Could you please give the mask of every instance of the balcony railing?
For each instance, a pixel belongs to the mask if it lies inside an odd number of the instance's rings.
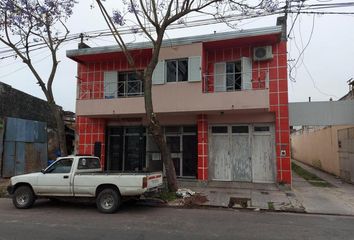
[[[122,81],[107,83],[103,83],[102,81],[98,82],[99,81],[84,82],[79,85],[79,94],[78,92],[79,99],[100,99],[119,98],[139,96],[143,96],[144,93],[143,82],[142,80],[132,80],[130,81]]]
[[[256,70],[249,72],[239,72],[219,74],[203,75],[203,93],[214,92],[228,92],[248,90],[264,89],[268,89],[269,85],[269,70]]]

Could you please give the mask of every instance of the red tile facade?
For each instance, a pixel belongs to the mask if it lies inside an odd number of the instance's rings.
[[[89,118],[77,116],[76,121],[76,131],[78,138],[77,153],[85,155],[94,155],[94,146],[95,142],[101,142],[101,155],[100,157],[102,166],[104,166],[105,152],[105,120],[103,119]]]
[[[103,98],[104,88],[104,71],[133,71],[129,66],[124,56],[121,55],[116,57],[112,54],[110,58],[106,57],[103,61],[98,61],[90,62],[83,64],[78,63],[78,79],[77,83],[78,89],[78,99],[99,99]],[[151,52],[149,49],[145,51],[139,52],[133,54],[138,70],[142,70],[146,68],[151,56]],[[99,60],[100,55],[96,56]]]
[[[289,142],[290,132],[289,127],[288,100],[287,69],[287,57],[286,42],[282,40],[281,42],[272,44],[273,59],[269,61],[253,61],[252,68],[252,89],[264,89],[267,87],[265,82],[268,74],[269,80],[269,97],[270,111],[275,113],[276,155],[277,177],[277,181],[282,183],[291,184],[291,178],[290,151]],[[217,62],[223,62],[239,60],[242,57],[252,57],[252,50],[255,45],[246,45],[239,47],[222,48],[222,44],[217,48],[208,49],[203,51],[206,57],[205,66],[207,75],[213,75],[214,71],[214,64]],[[213,84],[214,80],[211,76],[207,82],[208,86],[207,91],[212,92],[215,90]]]
[[[197,124],[198,144],[198,169],[197,178],[200,180],[208,180],[208,127],[207,116],[203,114],[199,115],[198,114]]]
[[[287,74],[287,61],[286,42],[272,43],[273,55],[273,59],[268,61],[253,61],[252,66],[252,86],[253,90],[269,88],[269,111],[275,113],[275,138],[276,150],[277,182],[291,184],[291,167],[290,163],[289,130],[288,97]],[[116,57],[112,53],[109,58],[107,55],[101,60],[94,61],[95,57],[85,64],[78,63],[78,99],[98,99],[103,98],[103,79],[104,71],[129,71],[129,69],[124,56]],[[101,156],[103,164],[105,160],[105,139],[106,123],[105,119],[91,118],[77,116],[78,154],[93,154],[95,142],[102,142]],[[212,76],[214,71],[214,64],[217,62],[234,61],[244,57],[252,57],[252,53],[254,44],[244,45],[231,45],[226,47],[220,42],[219,46],[215,45],[211,48],[207,49],[203,47],[202,62],[202,69],[203,75],[208,75]],[[208,120],[206,114],[199,114],[196,119],[197,123],[198,145],[197,179],[202,180],[208,180]],[[148,51],[138,52],[134,55],[140,70],[146,67],[151,55]],[[203,87],[204,91],[213,92],[214,89],[212,77],[207,83],[203,81]],[[266,86],[266,80],[269,80],[269,86]],[[99,53],[96,59],[101,59]]]
[[[275,123],[276,145],[277,179],[278,182],[290,184],[291,182],[291,175],[290,152],[289,142],[290,134],[289,124],[288,101],[287,71],[287,61],[286,42],[282,41],[273,47],[274,60],[272,65],[276,66],[270,72],[269,97],[270,111],[275,113],[276,119]]]

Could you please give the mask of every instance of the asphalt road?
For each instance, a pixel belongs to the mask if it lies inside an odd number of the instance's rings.
[[[158,240],[163,239],[233,239],[267,239],[271,240],[282,239],[309,239],[313,240],[320,239],[343,239],[347,240],[354,239],[354,217],[278,213],[250,212],[220,209],[185,209],[163,208],[129,205],[124,205],[118,213],[109,215],[98,213],[94,205],[73,203],[52,203],[48,201],[38,201],[33,208],[26,210],[19,210],[14,208],[10,199],[0,199],[0,240],[23,239],[30,240],[53,239],[82,239],[86,240],[95,239],[133,239],[137,240],[150,239]]]

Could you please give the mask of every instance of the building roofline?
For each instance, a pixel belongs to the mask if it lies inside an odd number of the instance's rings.
[[[200,35],[185,37],[163,40],[162,47],[175,46],[182,45],[186,45],[198,42],[208,42],[224,40],[257,36],[263,35],[278,34],[282,33],[282,26],[272,26],[270,27],[258,28],[236,31],[223,32],[219,33],[211,34]],[[88,48],[69,50],[66,51],[66,54],[69,58],[77,56],[97,54],[117,52],[121,52],[121,50],[116,44],[111,46],[97,47],[92,48]],[[127,44],[128,48],[132,50],[137,49],[147,49],[152,48],[151,42],[139,42],[135,43]]]

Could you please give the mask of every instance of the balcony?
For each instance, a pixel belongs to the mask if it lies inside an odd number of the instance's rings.
[[[230,92],[250,90],[263,90],[269,88],[269,69],[263,69],[261,70],[257,70],[246,72],[239,72],[216,74],[204,75],[203,80],[203,93],[220,92]]]
[[[78,95],[80,100],[85,99],[109,99],[116,98],[135,97],[144,95],[144,86],[142,80],[132,80],[128,81],[123,81],[104,83],[101,81],[93,81],[89,82],[81,83],[79,87],[79,91]]]
[[[248,89],[241,89],[236,91],[232,91],[228,88],[224,91],[220,91],[212,92],[203,90],[210,90],[211,86],[206,87],[206,79],[210,80],[210,76],[205,76],[204,81],[196,82],[176,82],[159,85],[153,85],[152,89],[154,109],[156,113],[202,113],[215,112],[238,111],[251,111],[256,110],[267,111],[269,108],[269,96],[268,89],[264,88]],[[99,117],[132,116],[143,115],[145,112],[142,86],[134,85],[134,87],[128,83],[123,87],[124,91],[113,92],[110,96],[106,96],[102,93],[91,93],[82,98],[77,101],[77,116]],[[251,83],[256,85],[262,83]]]

